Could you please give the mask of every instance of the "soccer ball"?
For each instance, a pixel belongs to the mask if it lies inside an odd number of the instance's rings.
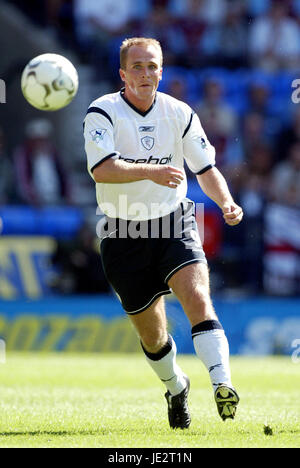
[[[78,75],[76,69],[70,61],[61,55],[46,53],[38,56],[32,59],[27,65],[22,73],[21,84],[22,91],[25,98],[31,105],[38,109],[46,111],[54,111],[62,108],[68,105],[72,100],[76,94],[78,89]]]

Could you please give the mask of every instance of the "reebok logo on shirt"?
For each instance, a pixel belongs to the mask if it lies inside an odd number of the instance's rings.
[[[140,126],[139,129],[140,132],[153,132],[155,128],[155,126]]]
[[[121,159],[129,163],[137,163],[156,164],[170,164],[173,158],[173,155],[170,154],[169,157],[157,158],[153,157],[153,155],[152,155],[147,159],[145,158],[141,159],[125,158],[121,156],[119,156],[119,159]]]

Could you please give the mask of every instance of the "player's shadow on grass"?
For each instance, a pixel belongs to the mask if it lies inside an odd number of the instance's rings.
[[[97,436],[101,435],[104,436],[110,434],[113,430],[110,428],[100,428],[96,430],[82,430],[78,431],[74,430],[70,431],[65,430],[57,431],[46,430],[26,431],[6,431],[0,432],[0,437],[19,436],[41,436],[45,435],[50,436],[69,436],[84,435]],[[166,428],[165,435],[174,434],[179,434],[184,437],[196,436],[203,436],[207,434],[203,431],[199,431],[185,430],[183,431],[179,429],[174,431],[173,429]],[[114,428],[113,432],[116,434],[128,434],[128,428],[120,428],[118,431]],[[141,430],[139,433],[144,434],[145,432]],[[135,429],[135,435],[137,432]]]
[[[0,432],[0,437],[15,436],[36,436],[43,435],[64,436],[87,435],[99,435],[99,433],[105,434],[105,431],[91,431],[85,430],[87,431],[14,431]]]
[[[45,431],[41,430],[31,431],[6,431],[0,432],[0,437],[21,436],[41,436],[45,435],[50,436],[65,436],[88,435],[93,436],[106,435],[112,431],[107,428],[105,429],[92,430],[70,431]],[[185,430],[181,432],[180,430],[173,431],[168,429],[165,435],[170,431],[170,433],[179,434],[179,433],[183,436],[200,436],[198,435],[206,436],[208,433],[199,431],[191,430]],[[279,429],[274,433],[278,434],[282,434],[286,433],[295,434],[300,433],[300,429]],[[252,431],[240,430],[236,431],[244,434],[250,434]],[[128,432],[128,428],[126,431],[122,429],[118,431],[114,430],[115,433],[119,433]]]

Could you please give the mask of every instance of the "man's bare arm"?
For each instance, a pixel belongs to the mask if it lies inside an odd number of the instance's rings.
[[[234,201],[229,190],[226,180],[217,168],[213,167],[201,175],[197,175],[197,179],[200,186],[206,195],[210,198],[219,206],[222,211],[225,222],[230,225],[234,225],[239,224],[243,217],[243,212],[242,208],[237,205]]]
[[[135,164],[120,160],[110,159],[105,161],[94,169],[93,176],[96,183],[128,183],[147,179],[159,184],[172,188],[176,188],[184,179],[184,175],[183,171],[175,167],[168,165],[158,165],[142,163]]]

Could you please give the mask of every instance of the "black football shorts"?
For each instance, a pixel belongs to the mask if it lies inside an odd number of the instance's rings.
[[[186,198],[175,211],[169,215],[154,220],[142,221],[131,221],[105,217],[106,222],[102,226],[100,237],[101,241],[100,246],[102,263],[106,277],[118,296],[126,313],[131,315],[140,313],[149,307],[159,296],[172,293],[167,283],[173,275],[184,266],[197,262],[207,263],[201,242],[195,217],[195,204]]]

